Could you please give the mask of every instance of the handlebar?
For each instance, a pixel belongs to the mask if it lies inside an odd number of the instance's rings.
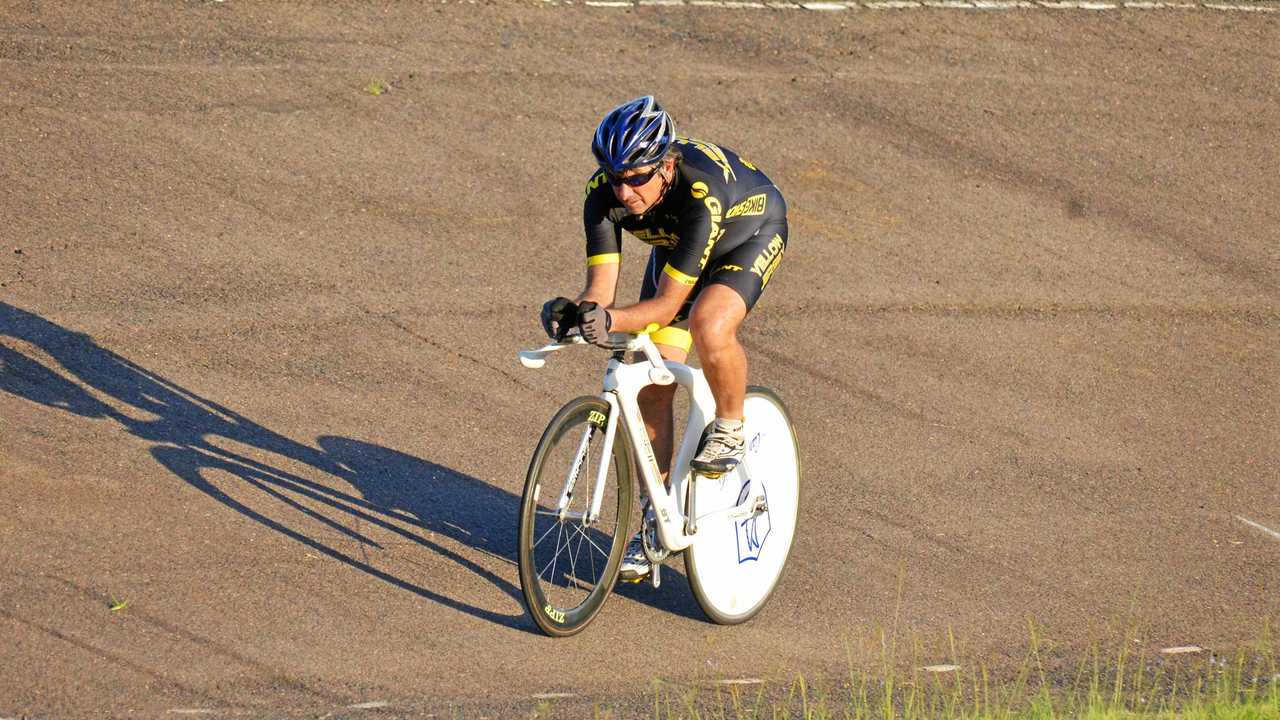
[[[647,361],[652,365],[651,376],[655,383],[665,385],[674,381],[664,361],[650,337],[651,333],[656,332],[660,327],[656,323],[652,323],[639,333],[610,333],[611,345],[621,350],[643,353]],[[562,341],[550,343],[534,350],[523,350],[518,352],[519,361],[525,368],[538,369],[544,366],[549,355],[571,345],[584,345],[588,342],[578,334],[574,333],[565,337]]]

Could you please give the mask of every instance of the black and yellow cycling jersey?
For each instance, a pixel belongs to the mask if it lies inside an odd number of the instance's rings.
[[[721,283],[737,290],[750,310],[781,261],[787,240],[786,204],[777,188],[764,173],[729,149],[695,139],[679,138],[676,143],[682,154],[675,178],[659,202],[642,215],[630,215],[618,200],[603,171],[596,172],[587,184],[584,205],[584,224],[588,265],[620,262],[622,230],[654,247],[645,275],[641,299],[655,296],[661,273],[694,289],[671,326],[685,326],[689,310],[702,286]]]

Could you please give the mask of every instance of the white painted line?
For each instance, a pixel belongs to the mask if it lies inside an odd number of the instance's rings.
[[[1123,9],[1148,11],[1157,10],[1209,10],[1227,12],[1280,13],[1280,0],[1266,0],[1266,4],[1253,4],[1210,2],[1191,2],[1175,0],[862,0],[816,0],[812,1],[798,0],[581,0],[585,6],[604,8],[665,7],[692,7],[726,9],[766,9],[789,10],[800,9],[816,11],[938,9],[957,10],[992,10],[1037,9],[1101,11]],[[556,6],[573,6],[576,0],[541,0],[546,4]],[[479,0],[454,0],[475,5]],[[439,0],[447,4],[451,0]]]
[[[756,678],[739,678],[737,679],[727,679],[721,680],[716,684],[723,685],[735,686],[738,685],[749,685],[762,684],[763,680]]]
[[[390,703],[386,701],[370,701],[368,702],[360,703],[346,706],[347,709],[373,709],[384,708],[390,706]]]
[[[1043,7],[1054,9],[1073,9],[1096,10],[1103,10],[1116,9],[1117,5],[1113,3],[1099,2],[1088,2],[1077,0],[1072,1],[1054,0],[1040,0],[1039,4]]]
[[[1277,12],[1280,8],[1264,6],[1246,5],[1207,4],[1204,6],[1210,9],[1226,11],[1266,12],[1265,13]]]
[[[1238,515],[1234,517],[1240,521],[1271,536],[1280,541],[1280,533],[1267,527],[1241,516]]]
[[[959,670],[961,666],[953,664],[941,664],[937,665],[924,666],[920,669],[930,672],[939,673],[953,672]]]
[[[532,695],[533,699],[543,700],[554,699],[563,699],[576,697],[574,693],[553,692],[551,693],[539,693]]]
[[[1203,648],[1192,645],[1186,646],[1178,646],[1165,648],[1160,651],[1163,654],[1171,655],[1184,654],[1191,654],[1203,652]]]

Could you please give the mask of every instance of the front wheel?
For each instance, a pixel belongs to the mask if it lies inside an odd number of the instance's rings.
[[[605,454],[604,441],[610,407],[601,397],[582,396],[565,405],[549,423],[532,457],[523,494],[518,535],[518,562],[523,596],[532,618],[544,633],[558,637],[572,635],[582,630],[601,609],[616,580],[627,541],[632,502],[630,447],[626,434],[620,426],[611,452]],[[608,467],[597,519],[588,519],[600,465]],[[567,485],[571,486],[564,508],[559,507]]]
[[[701,518],[714,511],[741,505],[750,489],[747,474],[755,479],[756,497],[751,499],[763,509],[747,517],[731,518],[723,514],[704,521],[699,519],[696,539],[685,553],[686,569],[695,598],[707,616],[718,624],[742,623],[759,613],[780,581],[796,531],[800,492],[800,465],[797,439],[789,414],[779,397],[768,388],[749,386],[744,405],[746,456],[740,469],[715,479],[698,476],[694,484],[696,513]]]

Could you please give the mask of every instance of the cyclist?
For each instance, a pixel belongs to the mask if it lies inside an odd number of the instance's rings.
[[[638,332],[655,322],[661,328],[651,336],[663,358],[684,363],[691,348],[695,348],[716,403],[716,418],[706,429],[692,467],[712,476],[732,471],[744,456],[743,413],[748,362],[736,332],[781,262],[788,235],[785,200],[767,176],[731,150],[707,142],[677,136],[672,119],[650,95],[617,106],[602,119],[594,135],[592,150],[599,167],[587,183],[583,214],[586,237],[587,286],[573,301],[560,296],[544,304],[540,318],[548,335],[558,340],[575,325],[587,341],[609,348],[608,332]],[[638,397],[659,467],[666,479],[673,451],[672,405],[676,386],[650,385]],[[652,247],[638,303],[615,305],[623,229]],[[626,580],[638,580],[650,571],[638,534],[628,546],[620,576]]]

